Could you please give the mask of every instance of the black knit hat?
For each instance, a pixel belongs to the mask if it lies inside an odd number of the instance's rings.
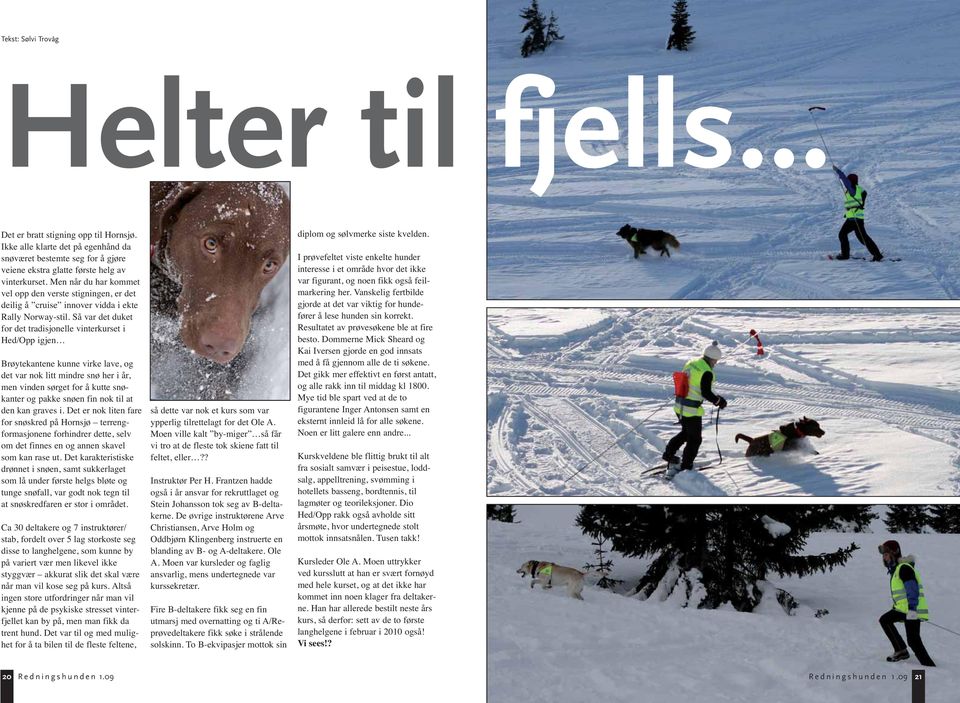
[[[858,176],[856,173],[852,173],[847,175],[848,179],[852,185],[857,186],[858,184]]]
[[[899,543],[895,540],[888,540],[878,546],[878,551],[882,554],[889,553],[896,558],[900,557],[902,552]]]

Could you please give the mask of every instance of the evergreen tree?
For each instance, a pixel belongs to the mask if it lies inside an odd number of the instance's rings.
[[[557,19],[552,10],[551,14],[545,30],[546,39],[546,43],[548,46],[554,42],[564,39],[564,36],[559,34]]]
[[[585,569],[601,574],[601,577],[597,584],[601,588],[609,589],[623,582],[622,581],[610,578],[609,574],[612,569],[613,562],[609,558],[609,548],[607,545],[607,539],[601,533],[601,529],[595,529],[591,534],[594,540],[592,543],[597,561],[583,565]],[[583,508],[577,519],[576,524],[582,527],[581,518],[583,514]],[[598,516],[597,521],[602,522],[602,516]],[[607,548],[606,552],[603,550]]]
[[[811,532],[833,529],[839,519],[835,506],[773,506],[593,505],[582,508],[578,522],[585,534],[597,534],[611,540],[613,549],[627,557],[653,557],[649,567],[636,586],[635,593],[645,600],[656,592],[660,598],[677,598],[688,606],[713,609],[728,601],[739,611],[752,611],[763,596],[762,584],[769,574],[805,576],[843,565],[858,547],[854,544],[829,552],[811,555],[800,555]]]
[[[673,7],[673,11],[671,16],[672,22],[672,27],[670,36],[667,45],[667,50],[674,49],[684,51],[688,50],[689,46],[692,42],[695,36],[695,31],[689,26],[689,15],[687,11],[687,4],[686,0],[674,0]]]
[[[556,16],[551,12],[549,22],[540,9],[537,0],[531,0],[531,5],[521,11],[520,16],[525,22],[521,32],[528,33],[523,42],[521,49],[521,56],[527,57],[534,53],[543,52],[552,43],[564,38],[559,32]]]
[[[515,521],[516,514],[515,507],[509,504],[501,505],[491,504],[487,504],[487,519],[497,521],[512,523]]]
[[[930,518],[927,512],[927,506],[907,504],[889,505],[884,522],[890,532],[897,533],[917,533],[922,532],[925,526],[929,524]]]
[[[834,518],[830,526],[823,529],[843,532],[868,532],[870,525],[878,516],[873,510],[872,506],[846,504],[833,506]]]
[[[930,515],[929,524],[932,529],[939,533],[960,533],[960,504],[952,505],[936,505],[930,506]]]

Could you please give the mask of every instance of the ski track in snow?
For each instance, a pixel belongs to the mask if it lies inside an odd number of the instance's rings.
[[[960,409],[955,388],[929,388],[942,372],[892,383],[868,379],[866,372],[881,373],[861,357],[860,346],[875,346],[878,339],[902,339],[911,334],[925,342],[900,351],[896,364],[922,363],[925,344],[951,359],[960,355],[960,314],[954,311],[910,311],[887,309],[712,310],[606,309],[610,322],[585,339],[561,334],[552,348],[541,334],[537,351],[518,352],[519,342],[498,332],[504,320],[534,314],[532,309],[490,309],[488,391],[505,399],[488,432],[488,494],[497,496],[536,495],[953,495],[960,493]],[[717,391],[731,403],[721,415],[719,442],[724,459],[720,466],[670,482],[640,472],[659,463],[666,440],[676,432],[670,375],[715,338],[728,353],[717,369]],[[806,439],[804,449],[763,458],[744,458],[745,445],[733,442],[736,433],[759,436],[803,415],[817,419],[827,434],[821,439]],[[710,409],[705,417],[700,459],[716,459],[717,439]],[[753,343],[733,350],[753,326],[759,331],[768,354],[756,357]],[[829,349],[829,360],[817,360],[820,345]],[[632,432],[630,427],[651,415]]]
[[[515,571],[527,559],[546,560],[577,568],[596,561],[590,539],[573,526],[576,506],[519,506],[518,523],[487,522],[488,700],[492,703],[513,703],[517,701],[703,701],[733,703],[756,700],[783,703],[873,703],[910,700],[909,672],[918,666],[915,658],[894,665],[884,661],[890,647],[876,620],[889,606],[888,582],[874,545],[893,537],[917,557],[934,621],[955,630],[960,620],[960,604],[952,588],[960,574],[956,557],[958,535],[889,535],[877,520],[869,533],[813,533],[804,553],[818,553],[856,542],[860,547],[845,567],[799,579],[770,577],[771,585],[788,590],[801,603],[795,615],[789,618],[775,601],[762,602],[755,613],[739,613],[731,609],[697,610],[654,596],[644,602],[595,587],[595,578],[589,577],[580,602],[567,597],[563,589],[532,589]],[[932,703],[953,701],[960,686],[954,636],[925,624],[920,633],[938,668],[928,670],[926,700]],[[613,553],[613,576],[631,586],[642,573],[646,562]],[[810,675],[887,675],[886,680],[811,680]],[[817,608],[830,611],[824,618],[813,617]]]
[[[488,280],[490,298],[597,299],[661,298],[906,299],[957,298],[960,294],[960,252],[956,224],[960,211],[955,195],[960,174],[960,82],[954,77],[957,51],[946,38],[960,34],[960,10],[941,5],[937,12],[920,12],[909,3],[878,3],[859,11],[857,34],[870,40],[851,53],[848,24],[831,21],[837,6],[824,0],[766,7],[752,2],[701,4],[692,17],[698,35],[690,53],[662,51],[666,28],[650,19],[665,13],[648,2],[611,0],[600,7],[567,0],[551,2],[567,37],[542,55],[521,60],[515,6],[505,0],[490,0],[488,12]],[[525,72],[545,73],[557,83],[556,95],[545,101],[528,89],[523,106],[557,108],[557,173],[544,198],[529,192],[536,174],[537,121],[523,123],[523,166],[504,167],[503,123],[493,119],[511,79]],[[901,263],[833,262],[823,256],[837,251],[842,209],[840,188],[828,165],[815,171],[802,164],[806,151],[821,144],[805,108],[814,103],[829,107],[819,121],[834,160],[846,171],[856,171],[868,192],[867,229],[885,254],[903,257]],[[574,165],[565,154],[562,129],[574,112],[592,104],[612,111],[621,127],[621,141],[613,146],[621,162],[609,168],[590,170]],[[733,111],[730,124],[719,129],[734,146],[730,162],[716,170],[700,170],[682,164],[687,149],[711,153],[687,136],[682,121],[692,108],[713,104]],[[626,82],[630,74],[645,75],[646,166],[626,167]],[[675,75],[675,168],[656,168],[656,75]],[[672,258],[645,255],[639,262],[615,232],[624,223],[674,232],[683,246]],[[754,172],[744,167],[739,158],[748,146],[762,149],[765,163]],[[789,147],[800,164],[784,171],[771,164],[774,150]],[[612,144],[588,141],[585,150],[600,154]],[[853,237],[853,252],[864,249]]]

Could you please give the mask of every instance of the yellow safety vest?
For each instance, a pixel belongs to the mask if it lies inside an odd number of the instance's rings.
[[[850,195],[849,191],[844,190],[845,200],[845,218],[850,219],[854,218],[864,220],[864,191],[858,183],[855,190],[855,195]]]
[[[891,577],[890,586],[894,609],[905,614],[907,613],[909,609],[905,585],[899,576],[901,567],[908,562],[899,562]],[[924,592],[923,584],[919,573],[914,565],[910,564],[914,572],[919,589],[919,598],[916,612],[920,620],[929,620],[928,607]]]
[[[682,371],[688,376],[689,391],[684,398],[676,397],[674,409],[679,416],[686,417],[703,416],[705,412],[702,406],[704,398],[701,392],[701,381],[704,373],[712,370],[708,362],[703,357],[687,361]]]

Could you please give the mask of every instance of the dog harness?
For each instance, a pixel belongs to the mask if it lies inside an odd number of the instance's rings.
[[[551,585],[553,564],[549,563],[534,561],[531,571],[532,578],[537,578],[542,575],[546,576],[548,585]]]
[[[787,436],[777,430],[770,433],[769,438],[770,446],[773,452],[781,451],[785,445],[787,438]]]
[[[784,447],[788,438],[788,436],[777,429],[769,434],[769,441],[772,452],[781,451]],[[794,423],[793,426],[797,439],[801,439],[806,436],[797,423]]]

